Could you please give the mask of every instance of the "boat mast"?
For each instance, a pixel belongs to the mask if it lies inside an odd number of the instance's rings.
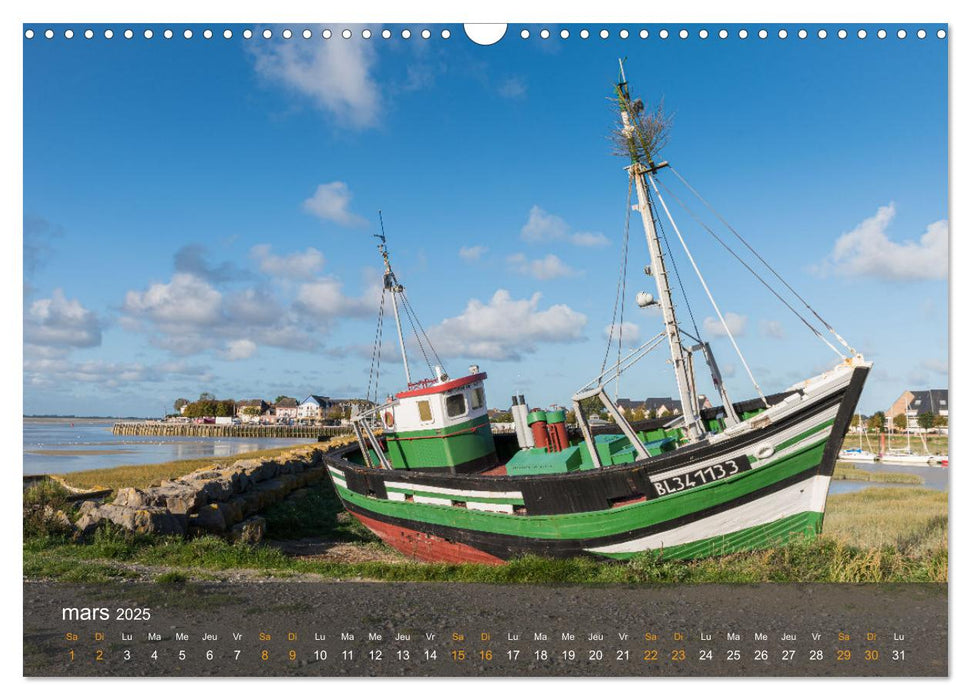
[[[641,215],[651,261],[651,270],[657,284],[659,305],[661,309],[665,330],[678,387],[686,436],[689,442],[697,441],[704,433],[696,408],[697,400],[689,374],[688,360],[681,339],[663,255],[654,220],[647,188],[647,177],[667,165],[666,161],[656,165],[651,156],[638,141],[642,136],[632,123],[630,98],[621,61],[621,82],[616,85],[623,128],[631,158],[631,165],[626,168],[635,185],[639,204],[635,208]],[[641,162],[642,158],[647,160],[647,165]]]
[[[404,291],[404,287],[398,281],[391,267],[383,224],[383,216],[379,209],[379,217],[381,229],[380,235],[375,235],[381,242],[378,247],[384,262],[383,286],[385,290],[390,292],[393,310],[403,363],[406,381],[410,385],[411,378],[398,307],[397,296]]]

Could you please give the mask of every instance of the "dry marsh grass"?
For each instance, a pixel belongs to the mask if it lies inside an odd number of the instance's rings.
[[[930,552],[948,548],[948,493],[926,489],[908,488],[870,488],[855,493],[835,495],[829,498],[823,528],[823,535],[856,547],[867,549],[877,549],[890,546],[904,556],[922,556]]]
[[[145,488],[166,479],[173,479],[199,469],[215,466],[227,466],[241,459],[273,457],[290,450],[317,445],[318,442],[306,445],[296,445],[237,454],[229,457],[211,457],[154,464],[122,466],[111,468],[82,471],[60,475],[65,483],[76,488],[88,489],[109,488],[114,490],[125,487]]]

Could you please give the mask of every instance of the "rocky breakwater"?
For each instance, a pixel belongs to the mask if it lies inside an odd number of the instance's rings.
[[[327,477],[321,459],[323,451],[314,447],[297,449],[271,459],[244,459],[222,468],[204,468],[173,480],[164,480],[158,485],[143,489],[122,487],[110,503],[87,501],[80,504],[75,529],[81,537],[91,535],[103,521],[108,521],[136,533],[191,536],[210,533],[225,536],[232,540],[254,543],[261,540],[265,532],[265,519],[258,515],[264,509],[284,499],[292,492]]]

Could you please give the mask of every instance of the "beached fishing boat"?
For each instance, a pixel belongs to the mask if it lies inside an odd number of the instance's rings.
[[[376,338],[381,338],[386,298],[390,297],[408,386],[353,420],[357,443],[331,452],[325,458],[332,482],[346,509],[386,543],[408,555],[428,561],[497,563],[526,554],[624,559],[653,549],[668,557],[699,557],[775,545],[819,534],[834,465],[871,365],[855,352],[734,229],[728,228],[769,271],[760,274],[736,252],[731,253],[840,357],[831,369],[768,396],[758,386],[662,195],[668,173],[696,193],[673,167],[657,158],[667,124],[660,110],[652,112],[630,97],[622,66],[616,93],[620,116],[617,139],[628,159],[629,211],[640,213],[650,261],[644,272],[656,283],[656,294],[637,293],[637,307],[660,309],[662,331],[621,357],[573,395],[570,423],[564,410],[529,410],[522,394],[512,398],[513,433],[492,433],[485,394],[486,373],[473,364],[464,376],[450,377],[418,320],[392,267],[382,227],[379,249],[384,260],[384,282]],[[670,246],[680,243],[756,390],[754,399],[732,402],[710,348],[696,328],[679,325],[671,290]],[[607,393],[606,386],[657,347],[668,350],[680,401],[680,410],[658,419],[630,422]],[[409,319],[429,371],[427,378],[413,380],[400,315]],[[693,360],[702,356],[722,405],[701,409]],[[372,358],[372,379],[380,367],[380,343],[377,339]],[[766,279],[771,272],[788,292],[791,302]],[[610,420],[594,421],[592,404],[601,409]],[[669,221],[675,236],[664,235],[662,215]],[[705,227],[729,252],[734,250]],[[621,313],[626,299],[617,294]],[[809,312],[795,309],[800,301]]]

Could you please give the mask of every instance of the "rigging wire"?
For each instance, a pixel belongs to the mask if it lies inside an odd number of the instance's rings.
[[[625,296],[626,290],[626,277],[628,265],[629,235],[633,186],[633,174],[629,179],[629,184],[627,197],[625,223],[622,256],[622,264],[618,281],[610,327],[608,333],[608,341],[601,368],[601,377],[603,374],[610,354],[619,306],[621,307],[621,320],[624,316],[621,302],[622,290]],[[620,345],[618,345],[618,355],[620,352]],[[622,335],[618,343],[622,342]]]
[[[720,244],[764,286],[798,318],[814,334],[840,357],[845,359],[845,355],[826,339],[819,330],[815,327],[803,316],[785,299],[720,237],[698,217],[696,213],[692,210],[669,188],[658,179],[658,184],[708,233]]]
[[[414,318],[415,322],[437,363],[444,370],[445,366],[434,347],[427,333],[424,329],[417,314],[413,309],[406,295],[402,292],[401,296],[405,305],[410,311]]]
[[[701,335],[681,277],[678,270],[676,259],[671,248],[669,239],[666,234],[663,224],[659,216],[654,216],[655,209],[651,193],[648,189],[647,194],[652,216],[655,221],[660,233],[660,237],[664,240],[665,246],[668,252],[668,260],[671,262],[674,275],[678,282],[679,287],[695,332],[695,339],[700,338]]]
[[[381,354],[381,350],[383,343],[383,323],[386,294],[386,290],[383,289],[380,302],[374,342],[372,346],[371,366],[370,366],[366,400],[371,401],[371,396],[372,378],[374,389],[374,404],[377,405],[379,397],[379,385]]]
[[[401,297],[405,302],[403,306],[407,318],[410,324],[422,355],[425,361],[429,371],[429,376],[434,376],[434,371],[425,349],[424,345],[422,342],[421,337],[418,333],[412,311],[409,304],[407,304],[406,298],[402,292]]]
[[[772,274],[781,281],[790,292],[803,303],[806,307],[835,337],[854,356],[856,352],[829,323],[825,321],[812,306],[762,257],[724,218],[698,191],[689,184],[686,180],[673,166],[669,166],[670,169],[681,182],[716,216],[749,251],[753,253]]]
[[[685,241],[671,215],[653,177],[648,174],[648,179],[651,183],[665,212],[695,271],[709,299],[725,330],[728,337],[747,372],[752,383],[764,404],[768,407],[768,402],[763,393],[740,349],[720,310],[687,246]]]

